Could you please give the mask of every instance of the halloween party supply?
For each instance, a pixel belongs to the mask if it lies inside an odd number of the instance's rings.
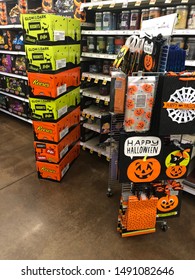
[[[165,76],[160,76],[159,79],[157,91],[158,93],[156,96],[151,126],[152,131],[160,135],[189,134],[195,133],[195,114],[194,110],[195,106],[195,78],[192,73],[187,73],[183,75],[185,76],[175,74],[172,76],[167,75]]]
[[[110,12],[103,12],[103,30],[112,30],[112,13]]]
[[[140,11],[138,10],[133,10],[131,11],[130,20],[129,29],[132,30],[138,30],[140,27]]]
[[[12,73],[20,75],[27,76],[27,71],[26,73],[27,69],[26,60],[25,56],[21,55],[13,55],[11,56],[12,64]]]
[[[1,89],[6,92],[10,94],[11,94],[23,97],[29,97],[29,90],[28,83],[27,81],[22,79],[5,76],[3,77],[1,77]]]
[[[195,5],[192,5],[190,9],[188,20],[187,24],[187,28],[190,29],[195,29]]]
[[[184,29],[186,28],[188,13],[188,6],[186,5],[180,5],[176,7],[177,19],[176,23],[174,27],[176,29]]]
[[[153,105],[155,96],[156,78],[155,76],[141,76],[143,77],[136,76],[128,77],[127,95],[126,98],[125,108],[124,127],[125,131],[129,132],[133,131],[140,132],[148,131],[150,128],[150,123],[152,112]]]
[[[120,136],[119,149],[119,179],[121,183],[126,183],[130,182],[139,183],[149,183],[154,181],[163,180],[172,180],[184,178],[187,176],[187,172],[191,158],[192,148],[192,144],[185,144],[175,141],[171,141],[165,138],[154,136],[143,136],[129,135],[121,132]]]
[[[1,1],[0,4],[0,24],[3,25],[7,25],[8,23],[7,13],[7,9],[6,2],[5,1]]]
[[[12,64],[11,55],[7,54],[1,54],[0,57],[0,71],[3,72],[11,73],[12,71]]]
[[[0,94],[0,108],[6,109],[7,111],[7,99],[5,95]]]
[[[7,107],[8,111],[14,114],[21,116],[25,118],[29,118],[29,108],[28,103],[11,97],[9,96],[7,96]]]
[[[103,13],[101,12],[96,12],[95,15],[95,30],[102,30],[103,28]]]

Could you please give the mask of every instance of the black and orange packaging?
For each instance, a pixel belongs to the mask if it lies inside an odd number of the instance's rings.
[[[64,93],[80,85],[80,67],[77,67],[72,69],[61,72],[57,74],[46,74],[29,72],[28,74],[28,78],[29,84],[31,91],[31,96],[34,97],[32,96],[38,97],[38,96],[42,97],[55,98]]]
[[[61,119],[57,122],[47,122],[37,121],[33,121],[33,127],[35,140],[41,140],[55,142],[59,142],[64,136],[68,134],[70,127],[74,126],[80,122],[80,107],[78,107],[72,111],[67,115],[66,115]]]
[[[36,161],[36,166],[38,174],[38,177],[42,179],[48,179],[56,181],[61,181],[61,180],[68,170],[70,166],[71,163],[79,156],[80,152],[80,144],[78,141],[72,148],[62,159],[58,164],[52,163]]]
[[[45,142],[34,141],[35,155],[37,161],[44,161],[49,162],[58,163],[68,151],[71,145],[79,140],[80,136],[80,125],[78,125],[72,129],[58,144]]]

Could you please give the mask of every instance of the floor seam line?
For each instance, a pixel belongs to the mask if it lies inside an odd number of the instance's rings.
[[[33,174],[34,173],[36,173],[36,171],[34,171],[26,175],[11,183],[10,183],[7,185],[1,188],[0,187],[0,191],[11,186],[12,185],[16,183],[29,176]]]

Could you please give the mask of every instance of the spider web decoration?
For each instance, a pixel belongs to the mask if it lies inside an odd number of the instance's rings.
[[[191,87],[182,87],[181,89],[177,90],[171,95],[169,100],[168,101],[168,102],[185,103],[195,104],[195,89],[194,89]],[[172,120],[172,121],[176,122],[180,124],[182,123],[186,123],[194,120],[195,116],[195,110],[191,109],[186,110],[182,109],[167,109],[168,115]]]

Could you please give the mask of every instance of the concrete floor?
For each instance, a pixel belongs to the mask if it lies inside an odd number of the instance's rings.
[[[0,112],[0,259],[29,260],[58,259],[73,260],[89,260],[140,259],[152,260],[167,259],[176,259],[191,260],[195,259],[195,212],[194,197],[184,192],[183,197],[181,217],[169,219],[168,223],[170,227],[167,232],[161,231],[158,225],[156,233],[141,236],[122,238],[116,231],[120,192],[120,189],[114,189],[114,195],[111,199],[106,196],[108,171],[108,163],[103,159],[83,151],[60,184],[44,180],[39,180],[36,173],[33,146],[33,135],[31,125],[8,116]]]

